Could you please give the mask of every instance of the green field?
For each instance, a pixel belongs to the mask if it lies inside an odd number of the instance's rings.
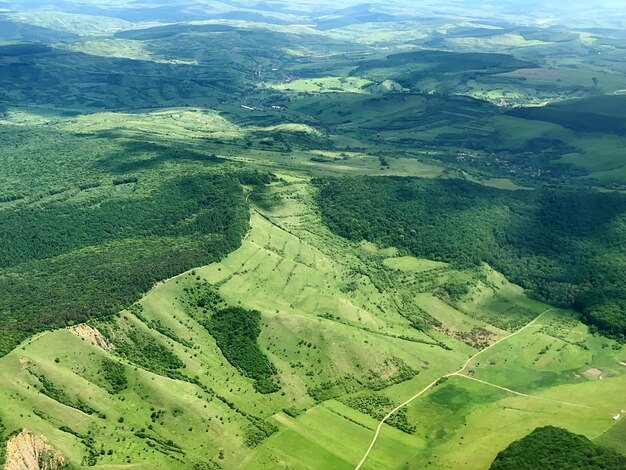
[[[313,469],[329,465],[353,467],[366,448],[378,421],[343,402],[371,390],[395,403],[401,402],[434,379],[457,369],[476,350],[476,328],[486,328],[491,341],[504,336],[504,331],[468,316],[426,293],[413,298],[410,293],[461,274],[444,264],[389,256],[334,237],[316,221],[307,179],[272,184],[280,202],[271,212],[252,212],[250,231],[241,247],[222,261],[159,284],[142,299],[140,310],[133,308],[110,321],[91,323],[115,345],[110,352],[89,342],[70,329],[37,335],[2,359],[4,419],[9,428],[24,426],[44,435],[76,465],[91,451],[80,436],[68,434],[67,429],[93,437],[96,448],[108,451],[97,457],[98,464],[121,464],[129,460],[148,468],[175,465],[178,460],[200,462],[210,457],[225,468],[299,465],[305,459]],[[625,350],[604,339],[592,337],[568,312],[548,313],[536,327],[481,356],[480,367],[471,366],[472,377],[538,397],[524,398],[457,376],[409,406],[406,418],[417,430],[410,434],[386,425],[366,467],[394,467],[405,462],[418,467],[435,460],[441,469],[461,464],[484,468],[501,448],[536,426],[553,423],[594,438],[612,427],[611,415],[621,407]],[[190,288],[206,281],[216,287],[225,304],[262,311],[259,346],[276,369],[280,393],[259,394],[252,380],[227,361],[198,316],[196,304],[189,297]],[[138,355],[124,357],[123,340],[134,330],[174,354],[184,366],[171,367],[164,357],[147,362]],[[127,388],[110,394],[97,371],[106,357],[125,365]],[[253,447],[245,443],[259,420],[277,425],[277,432]],[[45,395],[41,375],[65,392],[62,400]],[[584,371],[597,366],[608,376],[602,381],[585,378]],[[573,413],[570,407],[549,400],[565,400],[588,406]],[[514,300],[539,313],[548,307],[521,299]],[[419,331],[408,326],[419,320],[437,325]],[[79,401],[96,410],[88,415],[76,408]],[[410,309],[419,312],[418,317],[406,316]],[[494,304],[482,302],[481,311]]]
[[[31,456],[40,468],[171,469],[484,469],[554,452],[539,445],[575,444],[585,458],[619,463],[626,452],[626,270],[626,112],[626,36],[621,4],[532,7],[522,3],[424,1],[418,7],[404,0],[385,5],[344,2],[152,2],[64,0],[55,3],[0,1],[0,465],[12,469]]]

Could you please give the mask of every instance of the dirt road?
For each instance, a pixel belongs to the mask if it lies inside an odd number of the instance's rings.
[[[534,324],[546,313],[553,309],[547,309],[530,322],[518,330],[502,338],[485,348],[479,351],[468,359],[459,370],[442,376],[438,378],[392,410],[379,422],[372,440],[367,450],[354,470],[359,470],[367,459],[377,440],[383,425],[391,416],[404,407],[409,404],[437,384],[439,380],[457,375],[470,378],[462,373],[474,359],[485,352],[506,340],[520,333]],[[510,391],[514,393],[519,394],[519,392]]]

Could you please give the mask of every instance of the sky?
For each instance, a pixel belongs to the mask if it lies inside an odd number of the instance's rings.
[[[383,0],[198,0],[0,0],[0,9],[22,11],[34,9],[54,10],[64,12],[118,17],[130,9],[138,13],[133,17],[141,17],[141,11],[162,11],[164,21],[171,12],[179,12],[170,16],[176,21],[185,21],[185,13],[191,17],[232,11],[253,10],[269,12],[276,14],[315,15],[333,15],[343,8],[356,5],[365,5],[355,11],[355,15],[367,8],[372,11],[395,14],[424,15],[433,14],[464,17],[489,17],[519,22],[526,18],[536,22],[546,18],[549,24],[587,24],[591,26],[607,25],[613,27],[626,27],[626,0]]]

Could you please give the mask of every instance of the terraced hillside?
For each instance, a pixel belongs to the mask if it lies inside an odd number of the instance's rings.
[[[266,469],[474,469],[549,466],[576,455],[591,468],[618,469],[626,452],[625,241],[626,233],[626,174],[624,120],[626,21],[621,3],[551,5],[523,2],[398,1],[389,3],[309,2],[62,0],[54,2],[0,0],[0,465],[7,468]],[[570,446],[573,452],[555,457],[553,450]]]
[[[222,261],[158,284],[141,301],[115,318],[39,335],[2,358],[4,421],[9,429],[20,425],[44,436],[74,464],[133,464],[151,468],[212,461],[226,468],[297,465],[305,459],[313,467],[354,467],[366,450],[377,423],[385,413],[439,377],[457,370],[470,356],[540,315],[535,325],[475,358],[461,374],[448,378],[390,418],[364,465],[389,467],[406,463],[420,467],[430,461],[435,468],[485,467],[500,449],[536,426],[552,423],[595,438],[613,425],[611,416],[620,406],[624,383],[623,350],[610,341],[591,336],[568,312],[558,312],[525,297],[522,291],[485,266],[459,272],[445,264],[398,256],[394,250],[344,241],[322,227],[311,198],[313,189],[305,178],[285,178],[271,186],[273,210],[252,209],[251,230],[241,247]],[[222,348],[211,326],[212,318],[230,307],[260,312],[259,335],[247,337],[272,366],[271,379],[279,390],[268,393],[257,386],[246,361]],[[445,299],[429,294],[452,280],[471,283],[472,292],[452,306]],[[603,381],[584,375],[591,369],[602,370]]]

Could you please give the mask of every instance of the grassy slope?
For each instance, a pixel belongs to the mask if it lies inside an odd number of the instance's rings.
[[[514,191],[491,189],[457,180],[432,180],[399,178],[316,179],[320,190],[318,198],[325,223],[336,233],[356,241],[365,238],[387,245],[395,245],[417,255],[468,266],[479,261],[487,261],[543,300],[559,306],[575,306],[583,313],[588,324],[595,325],[607,334],[618,337],[626,327],[619,319],[619,309],[613,316],[608,309],[609,300],[600,300],[604,294],[616,302],[623,289],[623,277],[616,263],[623,257],[613,239],[618,240],[624,224],[623,213],[626,201],[621,194],[562,190]],[[453,299],[464,287],[457,283],[448,293]],[[587,263],[579,261],[594,252],[599,253]],[[615,215],[608,213],[609,206]],[[608,281],[610,275],[615,281]]]
[[[45,435],[75,463],[80,463],[86,450],[73,435],[58,430],[63,424],[82,434],[90,430],[98,446],[114,452],[99,459],[102,465],[131,461],[143,468],[173,468],[178,461],[148,445],[133,433],[152,424],[147,433],[182,446],[186,463],[213,459],[226,468],[300,465],[305,460],[314,469],[330,465],[349,468],[358,460],[372,435],[376,420],[333,399],[317,404],[310,394],[311,388],[352,375],[364,384],[341,394],[365,391],[372,376],[393,376],[393,367],[384,359],[399,358],[421,374],[408,381],[386,387],[381,393],[399,403],[437,377],[457,368],[475,349],[441,333],[485,324],[422,294],[414,301],[409,294],[427,276],[441,282],[455,273],[444,266],[400,259],[390,264],[405,266],[405,271],[387,268],[390,253],[347,243],[336,238],[320,225],[309,201],[309,187],[304,179],[273,186],[285,202],[266,216],[253,212],[250,233],[241,247],[222,261],[158,285],[141,302],[146,322],[158,320],[191,347],[163,336],[127,311],[116,320],[116,331],[142,330],[176,354],[186,364],[183,373],[215,391],[214,397],[192,384],[172,380],[131,365],[126,368],[129,386],[117,396],[107,393],[96,373],[102,357],[116,357],[64,330],[42,334],[1,359],[3,415],[7,428],[27,427]],[[367,466],[391,468],[406,462],[419,466],[436,457],[442,468],[466,460],[482,469],[501,448],[533,424],[557,423],[592,437],[612,425],[610,414],[619,403],[623,377],[616,363],[616,350],[602,348],[601,340],[589,337],[578,323],[563,324],[560,313],[545,318],[546,330],[555,335],[579,335],[590,350],[574,345],[565,365],[561,354],[515,364],[529,380],[549,374],[550,380],[541,380],[531,392],[595,405],[572,416],[571,409],[544,401],[522,398],[461,378],[453,379],[409,408],[409,421],[419,426],[414,437],[386,425]],[[240,375],[223,357],[209,333],[189,316],[184,289],[196,283],[198,277],[220,286],[220,293],[228,303],[262,311],[261,347],[278,370],[283,393],[260,395],[254,391],[251,380]],[[497,365],[486,367],[484,377],[504,386],[520,386],[504,361],[523,361],[513,346],[534,351],[536,331],[529,331],[509,346],[507,342],[491,352]],[[55,402],[36,391],[29,368],[44,375],[72,396],[76,394],[108,418],[104,420]],[[253,450],[242,444],[251,422],[242,413],[272,420],[280,430]],[[443,327],[426,335],[410,328],[400,314],[412,305],[421,307],[442,322]],[[616,375],[601,382],[572,378],[573,370],[584,371],[590,362]],[[402,333],[420,341],[443,340],[452,350],[391,337]],[[393,281],[391,290],[376,288],[386,275]],[[305,411],[294,419],[281,411],[285,407]],[[506,421],[497,433],[489,433],[489,426]],[[152,408],[165,412],[152,423]],[[538,311],[545,307],[531,302],[526,307]],[[603,396],[603,406],[595,407],[596,396]],[[496,328],[488,327],[496,337],[505,334]],[[224,404],[233,401],[239,413]],[[330,311],[332,319],[317,316]],[[483,378],[483,368],[477,368],[476,375]],[[316,347],[299,345],[301,339]],[[393,299],[402,299],[402,305],[394,305]],[[466,446],[457,444],[462,435]],[[222,449],[226,459],[217,458]],[[527,301],[512,297],[514,303]]]
[[[398,404],[437,377],[457,368],[476,349],[466,335],[479,327],[489,331],[491,342],[507,333],[492,324],[505,310],[518,326],[547,307],[528,300],[520,290],[490,271],[500,288],[477,283],[473,294],[452,306],[430,294],[443,282],[475,280],[476,271],[459,272],[429,261],[394,257],[394,252],[345,242],[329,234],[318,221],[305,176],[344,174],[438,176],[443,168],[431,160],[438,152],[397,148],[402,139],[416,137],[446,153],[464,146],[438,140],[442,134],[469,134],[523,145],[532,138],[547,137],[571,142],[578,150],[562,159],[593,171],[592,176],[610,180],[622,176],[621,136],[579,134],[558,125],[506,116],[487,117],[459,99],[455,108],[423,120],[424,105],[422,96],[391,97],[384,106],[356,93],[399,92],[395,83],[369,84],[361,78],[336,79],[351,71],[351,60],[324,56],[324,66],[315,60],[292,67],[296,74],[315,77],[291,82],[293,103],[285,110],[249,111],[236,101],[220,104],[220,112],[178,108],[146,113],[99,113],[73,118],[41,108],[10,108],[1,117],[4,147],[11,150],[0,187],[4,193],[23,192],[28,202],[37,201],[39,188],[81,182],[92,177],[95,167],[108,179],[129,172],[147,182],[207,166],[206,156],[216,152],[242,164],[283,172],[286,181],[272,188],[285,202],[271,211],[252,214],[252,230],[242,247],[222,261],[160,284],[142,299],[144,322],[128,311],[112,320],[117,332],[141,331],[176,354],[185,366],[181,373],[198,379],[201,387],[150,372],[90,344],[66,329],[36,336],[0,360],[0,413],[9,430],[24,426],[44,434],[77,465],[88,452],[76,437],[58,429],[65,425],[82,434],[90,433],[105,452],[98,464],[112,467],[132,461],[136,468],[173,468],[181,465],[178,452],[159,444],[152,447],[134,433],[153,425],[148,434],[181,446],[187,463],[214,460],[226,468],[325,467],[350,468],[362,457],[377,421],[338,400],[370,390],[379,376],[392,380],[397,371],[391,360],[400,359],[420,375],[377,392]],[[481,359],[475,377],[544,397],[588,403],[592,408],[576,410],[547,401],[520,397],[462,378],[454,378],[408,407],[408,420],[418,428],[413,436],[386,425],[367,465],[372,468],[423,467],[434,461],[440,468],[486,468],[497,451],[535,426],[555,423],[623,450],[623,420],[614,425],[610,415],[622,407],[625,351],[589,334],[564,311],[545,316],[542,326],[499,346]],[[123,38],[77,41],[62,47],[92,56],[56,51],[42,57],[18,82],[39,70],[50,74],[51,86],[40,90],[46,100],[74,110],[86,110],[85,101],[100,109],[102,91],[114,90],[112,106],[133,110],[145,106],[212,105],[219,101],[212,95],[249,81],[250,76],[228,73],[224,64],[269,66],[265,55],[200,54],[211,34],[173,39],[134,42]],[[262,311],[261,347],[278,370],[284,394],[261,395],[225,360],[211,336],[191,317],[184,289],[195,285],[200,277],[218,285],[228,304]],[[564,68],[553,73],[568,80],[565,88],[538,87],[543,75],[519,83],[498,75],[460,83],[456,76],[412,82],[418,91],[466,94],[495,103],[537,104],[587,94],[594,71],[583,67],[575,74]],[[336,37],[395,43],[428,37],[429,30],[413,24],[400,33],[391,24],[358,25],[330,33]],[[133,73],[185,74],[197,60],[212,70],[224,69],[221,82],[180,92],[173,83],[135,81]],[[123,71],[134,96],[116,89],[118,76],[99,89],[84,91],[72,72],[76,87],[63,88],[68,71],[79,63],[96,72]],[[40,394],[30,370],[44,375],[73,399],[78,395],[107,419],[72,409]],[[127,364],[128,387],[118,395],[109,395],[98,372],[104,356]],[[523,44],[530,59],[533,44],[514,33],[508,46],[500,40],[446,40],[456,50],[481,49],[503,52]],[[280,430],[254,450],[243,445],[247,431],[253,424],[248,414],[276,423]],[[333,398],[317,404],[310,391],[350,376],[359,380]],[[304,41],[282,57],[288,65],[295,56],[309,56],[312,42]],[[411,328],[408,317],[440,321],[424,333]],[[622,77],[617,71],[599,81],[602,92],[612,92]],[[276,46],[273,33],[255,35],[260,51]],[[601,381],[586,379],[580,372],[598,366],[608,375]],[[10,89],[4,100],[22,105],[19,87]],[[85,28],[81,18],[65,18],[65,29]],[[146,60],[139,70],[111,57]],[[283,69],[262,77],[267,83],[281,83]],[[280,130],[282,141],[269,147],[259,144]],[[382,167],[377,151],[396,156]],[[157,331],[155,320],[166,326],[174,340]],[[97,23],[102,32],[114,31],[117,24]],[[148,141],[168,146],[136,146],[136,140]],[[337,150],[330,150],[322,130],[327,132]],[[286,408],[302,412],[295,418],[281,411]],[[56,68],[55,59],[66,61],[67,69]],[[508,179],[492,183],[514,188]],[[353,115],[350,123],[344,114],[349,105]],[[154,420],[149,416],[160,409],[165,413]],[[276,128],[285,122],[308,123]],[[450,350],[426,343],[443,342]],[[21,175],[30,174],[37,181],[25,181]],[[87,129],[94,135],[74,135]],[[359,151],[339,151],[348,145]],[[298,92],[312,92],[305,100]],[[202,153],[181,151],[202,148]],[[286,152],[285,140],[294,148]]]
[[[611,448],[620,452],[624,455],[626,455],[626,444],[624,440],[624,436],[626,433],[626,421],[622,420],[619,420],[612,426],[594,440],[594,442],[600,445]]]
[[[561,312],[553,312],[543,318],[539,325],[502,344],[480,357],[473,376],[488,382],[539,397],[538,399],[516,396],[496,388],[459,377],[455,377],[428,394],[421,401],[410,406],[409,414],[426,425],[417,434],[430,437],[432,443],[425,452],[416,456],[410,463],[413,468],[422,468],[428,462],[432,462],[431,468],[483,468],[511,441],[523,437],[536,427],[548,424],[558,425],[593,439],[613,426],[612,416],[623,407],[622,391],[626,383],[626,376],[617,362],[626,352],[603,347],[601,339],[588,336],[584,327],[576,323],[564,325]],[[582,373],[591,367],[599,367],[606,375],[602,381],[587,379]],[[548,354],[539,354],[541,344],[555,344]],[[562,401],[589,407],[571,406],[550,400]]]

